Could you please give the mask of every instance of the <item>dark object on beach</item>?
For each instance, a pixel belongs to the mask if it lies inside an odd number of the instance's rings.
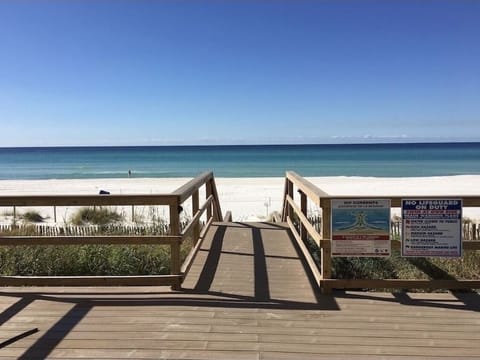
[[[107,195],[111,193],[109,191],[101,190],[99,192],[100,195]]]

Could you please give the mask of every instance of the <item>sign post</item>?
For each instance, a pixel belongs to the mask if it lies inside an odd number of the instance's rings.
[[[462,199],[402,199],[402,256],[407,257],[462,257]]]
[[[390,230],[390,200],[386,199],[332,199],[332,257],[345,257],[349,256],[360,257],[389,257],[391,253]]]

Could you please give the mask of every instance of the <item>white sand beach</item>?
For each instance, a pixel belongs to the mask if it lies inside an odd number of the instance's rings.
[[[329,194],[334,195],[362,195],[369,197],[385,195],[412,197],[480,195],[480,175],[460,175],[458,176],[403,178],[345,177],[312,177],[307,179]],[[113,194],[143,194],[170,193],[191,179],[187,178],[128,178],[126,179],[89,179],[67,180],[0,180],[0,196],[10,195],[77,194],[98,194],[100,190],[105,190]],[[248,221],[263,220],[274,211],[281,212],[285,178],[215,178],[223,212],[231,210],[235,221]],[[480,208],[464,208],[464,216],[480,221]],[[37,208],[41,215],[52,221],[53,208]],[[7,218],[3,215],[8,213],[8,208],[2,208],[0,215],[0,222],[4,222]],[[56,212],[64,220],[68,218],[68,209]],[[186,202],[184,206],[186,214],[191,214],[191,202]],[[312,205],[307,209],[312,213],[318,212],[317,208]],[[20,208],[16,210],[20,214],[28,209]],[[399,214],[399,209],[393,209],[392,214]]]

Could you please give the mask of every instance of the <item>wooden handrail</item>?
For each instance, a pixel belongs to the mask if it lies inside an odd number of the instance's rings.
[[[0,276],[0,282],[1,286],[166,286],[178,283],[182,280],[180,275],[141,275],[135,276],[131,275],[129,276],[50,276]]]
[[[291,170],[286,173],[286,178],[296,185],[298,189],[307,195],[311,201],[315,203],[316,205],[320,206],[321,198],[326,197],[330,197],[330,195],[322,190],[312,183]]]
[[[301,191],[306,194],[311,201],[318,206],[322,206],[321,199],[363,199],[369,197],[373,197],[376,199],[387,199],[391,201],[391,207],[401,207],[401,201],[405,198],[434,198],[439,196],[420,194],[412,194],[397,196],[373,195],[332,195],[320,189],[319,187],[292,171],[286,171],[286,179],[290,181]],[[476,195],[460,195],[450,194],[446,195],[444,193],[441,197],[446,199],[453,198],[455,199],[462,198],[464,207],[475,207],[480,206],[480,196]]]
[[[364,199],[370,197],[377,199],[389,199],[392,207],[400,207],[402,199],[409,198],[425,198],[462,199],[463,207],[480,207],[480,196],[474,195],[442,195],[438,196],[428,195],[383,196],[371,195],[344,195],[338,196],[330,195],[296,173],[289,171],[285,177],[284,201],[282,219],[288,223],[294,237],[301,249],[322,291],[328,292],[333,288],[393,288],[397,287],[414,288],[459,288],[478,287],[480,280],[454,280],[450,281],[438,280],[395,280],[353,279],[331,279],[331,242],[330,238],[331,214],[331,199]],[[322,209],[322,235],[318,233],[308,219],[306,214],[307,208],[306,204],[307,198]],[[307,233],[319,246],[321,261],[320,268],[317,267],[310,254],[305,254],[305,247],[303,243],[306,239]],[[480,241],[470,240],[463,240],[464,250],[480,250]],[[294,186],[298,189],[301,199],[300,208],[294,201]],[[297,230],[292,219],[294,215],[300,222],[300,234]],[[392,248],[399,248],[402,244],[397,240],[392,240]]]
[[[202,186],[212,179],[213,179],[213,172],[209,171],[203,173],[176,189],[172,194],[177,195],[179,198],[180,203],[182,203],[190,197],[196,191]]]
[[[211,194],[206,200],[204,204],[196,213],[192,219],[182,232],[180,236],[184,237],[192,231],[195,225],[199,222],[200,218],[207,209],[211,205],[214,200],[213,196]]]
[[[180,197],[176,194],[130,194],[120,195],[109,194],[107,195],[18,195],[0,196],[0,206],[16,206],[20,207],[25,206],[102,206],[125,205],[169,205],[177,203]]]
[[[299,246],[300,250],[301,250],[306,261],[309,266],[312,273],[318,285],[319,285],[321,280],[323,279],[319,269],[300,235],[296,230],[294,225],[291,219],[287,217],[287,222],[296,241]]]
[[[29,246],[34,245],[89,245],[93,244],[104,245],[124,244],[135,245],[170,245],[173,243],[178,243],[182,240],[180,236],[150,235],[117,235],[111,236],[0,236],[0,246],[16,246],[25,245]]]
[[[72,245],[95,244],[146,244],[169,245],[171,252],[171,275],[145,276],[108,276],[96,277],[92,276],[54,277],[24,277],[18,276],[12,277],[0,276],[0,285],[132,285],[148,285],[149,279],[151,285],[171,285],[175,289],[179,289],[185,275],[188,271],[207,231],[212,222],[223,220],[213,173],[209,171],[196,177],[169,194],[87,195],[36,195],[0,196],[0,206],[11,206],[15,207],[30,206],[93,206],[126,205],[154,205],[169,206],[170,212],[170,235],[127,235],[103,236],[99,235],[89,236],[0,236],[0,246],[35,245]],[[180,233],[180,207],[188,198],[192,198],[193,209],[194,213],[188,225]],[[194,246],[182,267],[180,263],[180,244],[190,236],[193,238]],[[206,186],[206,200],[200,208],[199,200],[199,190],[202,186]],[[207,218],[206,225],[200,230],[200,218],[207,211]]]
[[[184,280],[185,277],[188,273],[192,265],[195,258],[201,247],[204,238],[213,221],[213,218],[210,218],[207,222],[199,236],[198,240],[190,252],[187,256],[181,268],[181,273]]]
[[[296,214],[303,225],[307,230],[309,234],[317,244],[319,247],[322,240],[323,240],[321,236],[310,222],[308,219],[301,211],[290,196],[286,195],[286,199],[289,204],[293,209],[295,213]]]

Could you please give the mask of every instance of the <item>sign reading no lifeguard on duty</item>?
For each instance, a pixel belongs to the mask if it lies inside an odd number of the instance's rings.
[[[337,257],[344,257],[348,256],[361,257],[389,257],[391,252],[390,231],[390,200],[386,199],[337,199],[332,201],[332,256]]]
[[[402,199],[402,256],[409,257],[419,256],[422,257],[458,257],[462,256],[462,199]]]

